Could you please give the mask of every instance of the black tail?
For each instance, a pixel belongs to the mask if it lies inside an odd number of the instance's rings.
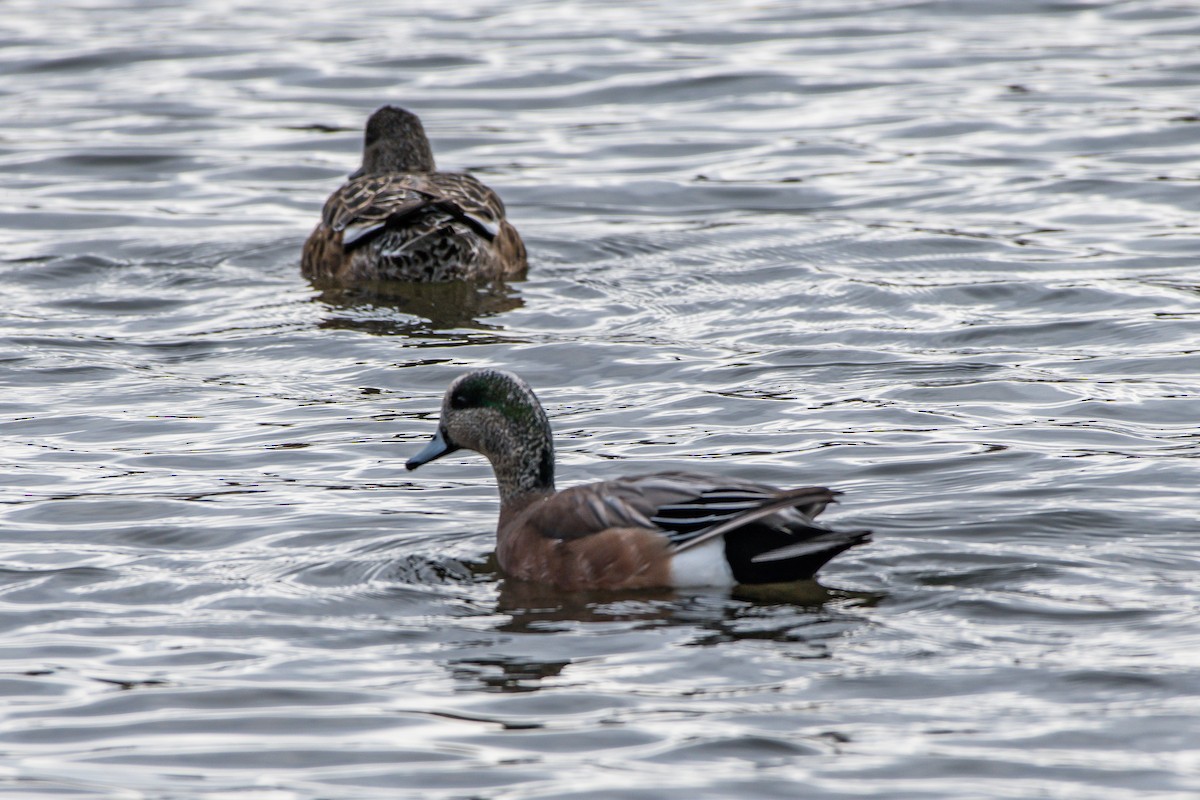
[[[725,552],[736,581],[746,584],[776,583],[810,579],[830,560],[847,549],[871,541],[871,531],[837,531],[813,526],[807,529],[784,531],[763,525],[751,525],[737,531],[736,535],[725,535]]]

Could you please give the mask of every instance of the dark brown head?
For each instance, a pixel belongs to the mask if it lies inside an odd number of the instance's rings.
[[[384,106],[372,114],[366,125],[362,166],[355,176],[397,172],[434,172],[435,164],[431,148],[420,119],[407,110],[391,106]]]
[[[475,450],[488,458],[495,472],[502,503],[531,493],[554,492],[554,454],[550,425],[543,409],[530,387],[516,374],[494,369],[480,369],[462,375],[451,384],[444,396],[438,430],[426,448],[406,463],[409,471],[459,449]]]

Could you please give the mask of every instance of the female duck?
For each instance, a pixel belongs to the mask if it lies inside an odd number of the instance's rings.
[[[564,590],[643,588],[785,582],[811,578],[820,567],[840,552],[869,540],[869,531],[833,531],[812,521],[838,493],[821,487],[780,490],[765,485],[683,472],[666,472],[628,477],[555,491],[554,454],[549,422],[533,391],[515,374],[484,368],[458,377],[445,392],[438,430],[429,444],[405,465],[411,470],[464,447],[482,454],[490,460],[498,483],[501,505],[497,534],[497,558],[502,569],[513,578],[555,585]]]
[[[302,273],[310,279],[348,284],[378,280],[435,281],[519,278],[526,270],[526,251],[517,230],[505,219],[505,207],[495,192],[468,173],[437,172],[429,141],[417,116],[403,109],[386,105],[375,112],[366,123],[362,167],[325,202],[322,218],[305,243],[301,261]]]

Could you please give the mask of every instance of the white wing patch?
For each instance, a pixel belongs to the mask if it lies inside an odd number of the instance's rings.
[[[732,586],[736,584],[732,570],[726,558],[723,537],[715,537],[700,545],[674,555],[671,562],[671,581],[673,586],[684,587],[713,586]]]

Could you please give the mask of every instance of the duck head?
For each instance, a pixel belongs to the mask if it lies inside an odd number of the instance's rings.
[[[383,106],[369,118],[365,128],[362,167],[349,177],[355,178],[370,174],[422,172],[431,172],[435,170],[435,163],[430,144],[420,120],[416,115],[404,109],[392,106]]]
[[[540,403],[530,387],[516,374],[494,369],[480,369],[462,375],[451,384],[444,395],[438,429],[427,446],[405,464],[411,470],[461,449],[474,450],[489,459],[496,475],[502,503],[528,494],[554,492],[554,452],[549,422]]]

